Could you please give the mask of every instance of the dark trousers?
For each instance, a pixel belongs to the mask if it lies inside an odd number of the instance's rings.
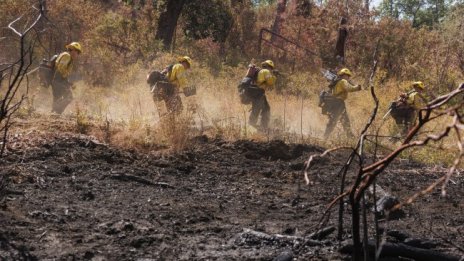
[[[324,134],[324,138],[328,138],[334,129],[338,121],[340,120],[345,131],[347,136],[349,137],[353,137],[354,136],[351,130],[351,127],[349,118],[346,109],[345,101],[338,99],[337,100],[332,103],[334,104],[331,104],[330,109],[328,112],[329,120],[327,124],[326,129]]]
[[[62,114],[66,108],[71,102],[73,99],[73,97],[71,89],[71,85],[67,80],[62,78],[63,77],[56,76],[52,83],[52,91],[53,97],[52,112],[54,112],[58,114]]]
[[[407,133],[408,135],[409,130],[416,120],[416,112],[415,110],[411,108],[407,108],[407,109],[398,110],[396,111],[392,111],[391,114],[396,124],[400,130],[400,134],[404,137]]]
[[[252,102],[251,114],[250,112],[249,119],[249,124],[252,126],[256,127],[259,116],[261,116],[260,127],[264,129],[267,129],[269,124],[270,118],[270,106],[265,95],[263,94],[258,97],[253,98],[251,104]]]
[[[168,113],[178,113],[182,112],[183,108],[181,97],[180,98],[178,87],[168,82],[160,81],[155,84],[152,91],[155,103],[159,101],[165,101],[166,109]]]
[[[181,98],[179,94],[176,94],[169,96],[164,99],[166,106],[166,108],[169,113],[178,113],[182,112],[183,108],[183,106]]]

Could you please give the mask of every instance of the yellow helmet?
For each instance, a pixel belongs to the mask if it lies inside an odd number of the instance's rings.
[[[425,89],[425,86],[423,82],[421,81],[415,81],[417,82],[413,82],[412,87],[417,87],[423,90]]]
[[[188,56],[182,56],[184,57],[179,57],[178,60],[178,62],[183,63],[181,62],[186,62],[190,65],[188,66],[192,66],[193,60]]]
[[[345,75],[352,76],[352,74],[350,70],[346,68],[341,69],[340,71],[338,71],[337,75],[340,76]]]
[[[271,67],[273,70],[275,66],[274,65],[274,64],[272,60],[267,60],[261,63],[262,67],[263,66],[267,65]]]
[[[71,50],[73,49],[78,51],[80,53],[82,52],[82,48],[80,44],[81,43],[75,42],[73,42],[65,46],[67,48],[65,49]]]

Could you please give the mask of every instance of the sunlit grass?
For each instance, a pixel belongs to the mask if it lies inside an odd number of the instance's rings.
[[[329,147],[350,144],[355,144],[356,140],[347,138],[340,123],[328,140],[321,139],[327,120],[317,105],[319,92],[328,85],[320,75],[309,75],[305,73],[297,73],[285,76],[288,81],[280,94],[275,90],[267,90],[266,94],[271,107],[271,126],[268,132],[263,133],[248,125],[250,106],[241,104],[238,96],[237,85],[246,71],[246,66],[238,67],[224,66],[217,76],[213,76],[208,68],[197,64],[189,73],[190,83],[197,87],[197,95],[189,97],[181,95],[184,106],[184,112],[176,118],[166,117],[167,113],[163,102],[154,103],[145,80],[146,74],[152,69],[161,69],[176,59],[172,56],[165,55],[156,60],[148,70],[138,63],[129,67],[126,73],[115,78],[113,87],[92,87],[78,81],[74,92],[74,100],[62,116],[74,118],[77,132],[95,136],[104,141],[114,145],[129,148],[138,148],[147,150],[165,148],[177,151],[188,148],[191,138],[199,134],[227,140],[250,139],[261,141],[279,139],[294,143],[309,143]],[[373,134],[377,133],[388,136],[396,134],[395,125],[390,117],[382,119],[389,105],[406,87],[408,83],[399,83],[392,80],[381,84],[376,80],[376,93],[380,101],[379,111],[369,133]],[[346,103],[354,134],[359,134],[371,115],[374,103],[368,90],[350,93]],[[23,118],[34,113],[49,114],[52,100],[51,90],[32,86],[28,102],[23,104],[21,114]],[[414,158],[428,163],[451,162],[445,154],[433,149],[417,149],[412,153]],[[427,127],[425,131],[438,130],[447,120],[443,119]],[[450,151],[452,139],[449,139],[441,145],[445,150]],[[394,148],[396,144],[380,139],[383,145]],[[356,77],[352,80],[357,83],[363,83],[363,78]]]

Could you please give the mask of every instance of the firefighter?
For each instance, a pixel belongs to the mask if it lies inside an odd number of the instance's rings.
[[[404,136],[406,135],[413,124],[415,123],[417,112],[419,109],[425,106],[426,101],[423,95],[424,95],[425,87],[424,83],[420,81],[416,81],[411,84],[411,90],[406,93],[402,93],[396,101],[392,103],[391,107],[391,114],[395,121],[397,125],[401,130],[401,135]]]
[[[270,106],[267,100],[265,93],[265,89],[270,89],[274,87],[276,81],[276,77],[273,71],[275,66],[272,60],[267,60],[261,63],[261,69],[257,73],[256,79],[256,83],[259,92],[251,98],[251,102],[252,106],[250,115],[249,116],[249,124],[254,127],[259,128],[262,130],[266,130],[268,127],[270,119]],[[260,115],[261,116],[260,125],[256,124]]]
[[[61,53],[56,60],[54,67],[53,77],[51,82],[53,98],[52,112],[54,112],[58,114],[62,114],[63,112],[73,99],[72,90],[74,85],[67,80],[72,71],[75,62],[82,51],[81,45],[77,42],[73,42],[65,46],[67,51]]]
[[[171,86],[167,87],[164,99],[168,113],[179,113],[182,111],[183,107],[181,99],[179,92],[184,90],[187,86],[188,82],[186,75],[186,70],[190,69],[192,65],[192,59],[188,56],[178,57],[178,63],[174,64],[173,66],[169,66],[161,72],[166,75],[166,77]]]
[[[342,68],[337,74],[338,78],[337,81],[331,89],[331,95],[333,98],[329,107],[330,108],[327,112],[329,118],[324,135],[324,138],[328,138],[331,133],[335,127],[339,119],[341,120],[343,126],[347,136],[349,137],[353,137],[353,132],[352,134],[350,123],[346,109],[345,101],[348,96],[348,92],[353,92],[361,90],[361,86],[356,84],[356,86],[349,82],[349,80],[352,75],[351,71],[346,68]]]

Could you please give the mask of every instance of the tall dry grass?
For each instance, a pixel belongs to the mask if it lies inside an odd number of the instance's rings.
[[[250,106],[240,104],[236,86],[246,72],[246,66],[232,67],[224,66],[217,76],[212,75],[208,67],[197,63],[188,73],[191,84],[197,85],[197,96],[183,97],[184,111],[178,118],[163,117],[166,113],[164,102],[154,103],[145,80],[146,74],[153,69],[160,69],[174,61],[176,57],[165,55],[155,61],[149,69],[137,64],[128,67],[125,74],[115,76],[115,85],[109,88],[87,86],[82,81],[77,82],[73,102],[66,110],[63,117],[75,118],[76,131],[86,133],[117,146],[149,150],[168,149],[176,151],[189,147],[191,138],[198,135],[207,135],[211,137],[219,137],[226,140],[249,139],[262,140],[280,139],[291,142],[319,144],[325,146],[341,145],[356,142],[346,138],[342,127],[338,126],[329,140],[321,139],[328,119],[320,111],[318,105],[318,93],[328,85],[321,75],[310,75],[306,73],[296,73],[291,76],[291,80],[285,91],[279,95],[274,89],[266,92],[271,108],[271,129],[265,133],[259,132],[247,124]],[[387,110],[389,103],[396,98],[398,94],[406,89],[410,82],[398,82],[393,79],[380,84],[382,73],[380,72],[375,84],[380,103],[379,113],[373,129],[381,127],[380,135],[394,135],[396,130],[393,121],[388,117],[383,123],[382,116]],[[368,90],[351,93],[346,102],[349,115],[354,133],[359,133],[369,117],[374,105]],[[35,99],[28,104],[27,111],[48,115],[51,107],[52,97],[50,89],[33,89],[29,96]],[[429,131],[436,130],[445,123],[446,119],[427,127]],[[355,75],[353,82],[364,83],[364,75]],[[292,95],[297,89],[300,96]],[[446,147],[448,143],[441,145]]]

